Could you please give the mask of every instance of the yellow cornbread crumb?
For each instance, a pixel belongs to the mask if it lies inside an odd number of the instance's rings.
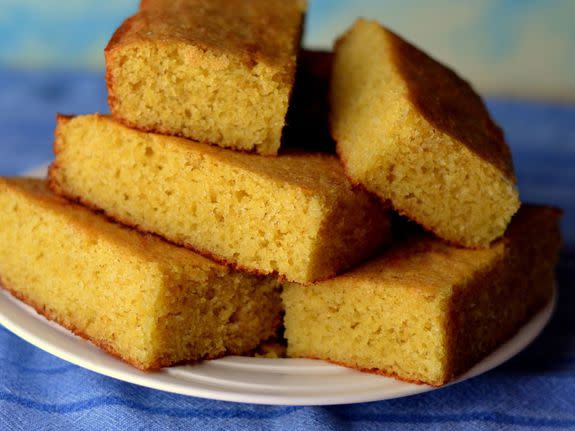
[[[415,382],[442,385],[464,372],[515,333],[528,318],[550,300],[553,289],[554,269],[560,248],[559,211],[551,208],[524,206],[514,217],[504,237],[485,249],[464,249],[448,245],[431,236],[416,235],[394,246],[380,257],[336,278],[306,286],[290,283],[284,286],[283,298],[285,309],[285,336],[288,342],[288,356],[323,359],[347,366]]]
[[[106,61],[109,104],[113,115],[126,124],[143,130],[182,136],[225,147],[271,155],[277,154],[293,85],[306,2],[301,0],[187,0],[183,1],[161,0],[143,1],[139,12],[124,22],[114,35],[106,49]]]
[[[331,131],[337,143],[337,150],[351,178],[393,205],[397,210],[449,242],[471,247],[486,246],[493,240],[501,236],[520,204],[516,187],[510,151],[505,143],[502,132],[490,117],[481,99],[468,84],[451,71],[376,22],[359,20],[336,45],[330,93]]]
[[[51,186],[59,193],[104,211],[113,218],[142,230],[156,233],[172,241],[242,268],[264,274],[275,272],[291,281],[308,282],[330,277],[373,255],[389,238],[389,212],[376,198],[363,190],[354,188],[345,176],[337,158],[330,155],[288,154],[273,158],[235,152],[179,138],[131,130],[108,117],[92,115],[72,118],[59,117],[56,135],[56,159],[50,171]]]
[[[152,235],[144,235],[111,222],[104,217],[52,194],[42,181],[23,179],[0,179],[0,276],[3,287],[44,315],[140,369],[155,369],[180,362],[251,352],[262,341],[274,336],[281,323],[282,308],[278,284],[275,280],[238,273],[187,250],[168,243]]]

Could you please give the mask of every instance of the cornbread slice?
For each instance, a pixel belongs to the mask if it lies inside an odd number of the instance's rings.
[[[59,117],[55,145],[56,158],[50,172],[51,185],[55,191],[92,207],[102,209],[110,216],[122,222],[160,235],[172,241],[242,268],[263,274],[276,273],[292,281],[308,282],[330,277],[371,256],[389,238],[389,212],[377,198],[361,189],[354,189],[345,176],[336,157],[325,155],[293,154],[272,158],[226,150],[179,138],[142,132],[128,128],[108,117],[92,115],[72,118]]]
[[[277,154],[293,85],[306,2],[302,0],[149,0],[143,2],[138,13],[124,22],[111,39],[105,53],[110,108],[114,116],[126,124],[143,130],[182,136],[225,147],[271,155]]]
[[[464,372],[515,333],[524,322],[550,299],[553,290],[554,268],[560,247],[559,210],[549,208],[524,206],[515,216],[504,237],[485,249],[460,249],[428,236],[416,236],[396,245],[386,254],[346,274],[328,281],[306,286],[291,283],[284,286],[283,299],[286,310],[284,321],[288,343],[288,356],[318,358],[367,371],[395,377],[403,380],[440,386]]]
[[[40,313],[133,365],[144,370],[168,366],[179,362],[219,357],[228,354],[243,354],[257,347],[260,342],[274,335],[281,322],[282,307],[277,280],[238,273],[187,250],[170,244],[154,236],[142,234],[109,221],[104,217],[53,195],[41,181],[24,179],[0,179],[0,275],[3,286],[19,299],[31,305]]]
[[[337,143],[337,150],[350,177],[392,204],[399,212],[414,220],[444,239],[463,246],[482,247],[501,236],[520,204],[516,187],[511,155],[501,130],[492,120],[481,99],[467,83],[454,73],[376,22],[359,20],[347,34],[337,42],[330,92],[331,132]]]

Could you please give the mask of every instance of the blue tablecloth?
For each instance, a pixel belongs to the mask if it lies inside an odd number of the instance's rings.
[[[104,377],[60,360],[28,344],[0,327],[0,429],[12,430],[49,429],[103,429],[110,430],[141,429],[341,429],[431,429],[575,429],[575,242],[575,106],[491,99],[488,106],[506,131],[513,152],[523,200],[559,205],[566,210],[563,225],[565,245],[558,271],[560,292],[557,312],[542,336],[528,349],[504,365],[482,376],[451,387],[403,399],[346,406],[320,407],[278,407],[228,403],[174,395],[143,388]],[[55,112],[72,113],[106,112],[106,94],[102,74],[83,72],[29,72],[0,70],[0,175],[17,174],[50,160]]]

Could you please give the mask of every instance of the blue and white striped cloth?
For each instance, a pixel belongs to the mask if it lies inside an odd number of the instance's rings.
[[[559,296],[557,312],[542,336],[528,349],[504,365],[480,377],[443,389],[403,399],[346,406],[320,407],[279,407],[219,402],[163,393],[114,380],[69,364],[33,347],[0,327],[0,430],[41,430],[214,429],[238,430],[243,429],[393,429],[421,430],[436,429],[575,429],[575,224],[575,106],[519,102],[507,100],[489,100],[489,108],[504,128],[512,148],[523,200],[557,205],[565,210],[563,225],[565,247],[558,270]],[[103,75],[97,73],[47,72],[29,72],[0,70],[0,175],[15,175],[50,160],[55,112],[72,113],[107,112]]]

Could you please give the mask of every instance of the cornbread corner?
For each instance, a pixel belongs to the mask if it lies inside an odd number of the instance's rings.
[[[0,278],[4,288],[45,316],[89,340],[104,350],[143,370],[149,370],[184,362],[250,352],[263,341],[275,335],[281,323],[282,309],[279,286],[276,280],[238,273],[187,250],[170,244],[154,236],[145,235],[113,223],[102,217],[52,194],[41,180],[0,178]]]
[[[494,123],[482,101],[469,84],[453,72],[376,22],[359,19],[350,31],[337,42],[330,91],[330,126],[340,156],[350,177],[393,205],[395,209],[447,241],[469,247],[484,247],[502,234],[520,204],[516,187],[511,155],[501,129]]]
[[[390,238],[390,211],[374,196],[360,188],[354,188],[345,176],[336,156],[317,154],[288,154],[272,158],[226,150],[180,138],[142,132],[128,128],[106,116],[90,115],[71,118],[58,117],[55,147],[56,159],[50,170],[50,185],[55,192],[103,211],[111,217],[141,230],[155,233],[171,241],[242,269],[262,274],[276,273],[289,280],[305,283],[331,277],[374,255]]]
[[[307,5],[306,0],[253,0],[249,1],[229,0],[148,0],[142,2],[139,12],[124,22],[111,39],[105,51],[109,103],[113,116],[128,125],[142,130],[181,136],[224,147],[267,155],[277,154],[294,81],[304,15]]]
[[[485,249],[464,249],[448,245],[436,238],[420,234],[394,246],[390,251],[360,267],[334,279],[306,286],[289,283],[284,286],[283,300],[286,311],[284,320],[289,356],[323,359],[343,365],[408,381],[440,386],[463,373],[513,335],[523,323],[550,300],[553,291],[554,269],[560,248],[559,209],[524,205],[515,216],[504,237]]]

